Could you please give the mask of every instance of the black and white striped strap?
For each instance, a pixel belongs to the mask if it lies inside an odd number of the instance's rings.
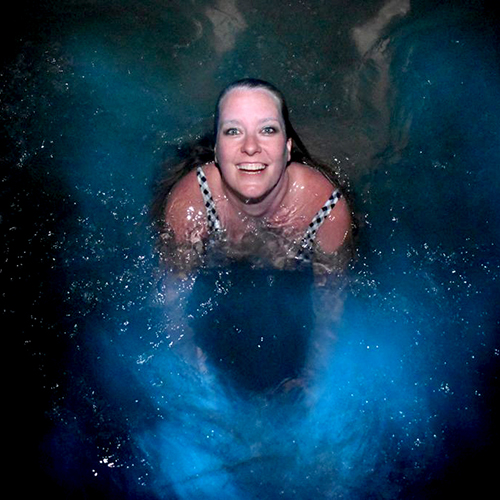
[[[204,172],[201,166],[197,166],[197,177],[206,210],[207,216],[207,228],[210,233],[218,232],[222,230],[222,227],[218,216],[213,198]]]
[[[297,254],[297,258],[304,260],[308,259],[310,254],[313,250],[313,245],[316,238],[317,232],[320,227],[326,219],[341,197],[340,190],[336,189],[327,201],[314,217],[307,229],[301,241],[300,248]]]

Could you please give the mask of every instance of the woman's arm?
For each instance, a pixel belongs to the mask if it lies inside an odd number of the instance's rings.
[[[196,171],[191,171],[174,186],[168,197],[164,213],[164,226],[160,236],[162,260],[173,270],[183,273],[192,269],[198,265],[203,249],[203,241],[207,234],[205,213],[202,198],[196,178]]]
[[[352,235],[352,217],[350,209],[347,202],[344,197],[341,197],[329,215],[318,230],[317,237],[317,243],[322,252],[329,254],[336,252],[346,244],[350,243]]]
[[[165,212],[165,223],[168,228],[172,232],[177,244],[195,244],[206,236],[206,216],[204,211],[203,200],[197,183],[195,171],[191,171],[175,185],[168,197]]]

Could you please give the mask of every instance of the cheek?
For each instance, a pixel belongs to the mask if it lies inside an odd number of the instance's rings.
[[[215,155],[219,162],[229,157],[231,153],[231,149],[228,144],[226,144],[224,140],[219,140],[216,142],[215,149]]]
[[[217,162],[218,167],[223,177],[228,178],[231,174],[231,169],[227,166],[231,163],[231,159],[232,155],[231,152],[231,148],[229,148],[222,142],[217,142],[215,150],[215,158]]]

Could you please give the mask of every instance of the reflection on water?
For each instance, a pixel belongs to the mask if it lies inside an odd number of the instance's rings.
[[[61,498],[368,498],[434,498],[457,484],[487,491],[495,480],[490,455],[498,441],[494,409],[500,353],[498,323],[500,221],[497,208],[500,153],[500,81],[495,24],[481,2],[435,5],[425,1],[378,1],[348,4],[292,2],[286,10],[262,1],[126,2],[65,1],[30,6],[31,18],[21,18],[13,50],[5,55],[1,78],[3,279],[7,333],[22,343],[19,415],[32,421],[20,431],[20,444],[36,490],[46,490]],[[288,98],[294,122],[311,150],[348,175],[361,221],[358,256],[344,278],[342,305],[330,288],[315,287],[306,275],[229,269],[205,273],[180,283],[175,304],[166,307],[153,248],[155,236],[147,221],[151,187],[167,143],[173,146],[204,132],[218,91],[229,81],[245,76],[257,76],[276,82]],[[207,355],[203,359],[182,349],[200,335]],[[277,384],[279,378],[298,383]]]

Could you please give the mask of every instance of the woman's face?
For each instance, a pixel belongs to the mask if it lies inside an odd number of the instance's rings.
[[[286,139],[285,126],[278,101],[270,92],[264,89],[254,89],[236,88],[224,97],[220,105],[218,130],[215,149],[216,157],[224,183],[241,199],[247,202],[257,202],[275,193],[282,182],[286,166],[290,159],[291,139]]]

